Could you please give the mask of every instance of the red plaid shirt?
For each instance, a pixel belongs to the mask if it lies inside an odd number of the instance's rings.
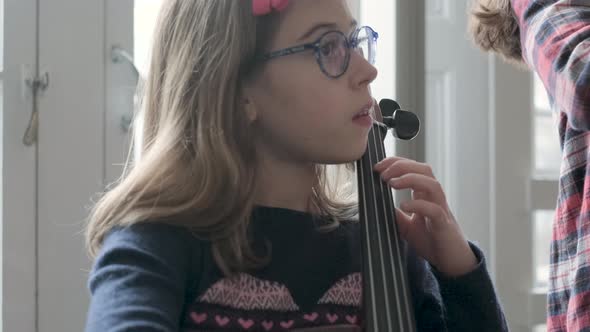
[[[587,162],[590,157],[590,70],[590,0],[511,0],[513,8],[521,28],[521,38],[524,59],[536,72],[544,83],[557,120],[562,151],[562,157],[556,215],[553,226],[553,236],[550,251],[551,266],[548,299],[547,331],[590,331],[590,173]]]

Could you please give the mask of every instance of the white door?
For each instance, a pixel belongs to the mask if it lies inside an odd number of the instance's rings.
[[[424,134],[426,138],[426,159],[434,168],[446,191],[451,205],[459,222],[469,238],[477,242],[484,251],[509,323],[511,331],[542,331],[546,313],[546,287],[548,276],[549,238],[553,213],[555,207],[560,156],[556,134],[542,89],[535,89],[531,73],[516,69],[496,57],[485,55],[472,45],[467,32],[467,14],[472,2],[467,0],[429,0],[425,2],[426,22],[426,104]]]
[[[496,248],[497,258],[497,284],[514,331],[545,331],[546,311],[546,290],[549,278],[549,250],[552,224],[557,198],[559,170],[561,157],[556,126],[553,122],[545,92],[531,73],[515,69],[496,58],[492,58],[490,67],[493,78],[490,92],[493,99],[490,109],[494,109],[494,115],[491,119],[497,129],[493,141],[495,190],[494,207],[496,217],[497,243]]]
[[[487,104],[488,100],[488,79],[487,58],[473,48],[466,36],[467,19],[466,12],[472,1],[464,0],[428,0],[426,4],[426,104],[424,132],[426,139],[426,161],[431,164],[446,191],[447,197],[458,221],[469,238],[477,242],[489,258],[493,261],[492,245],[493,241],[493,227],[490,217],[490,178],[489,147],[490,133]]]
[[[467,14],[472,2],[465,0],[429,0],[425,2],[426,22],[426,104],[424,134],[426,138],[426,158],[443,184],[456,217],[470,239],[476,241],[486,254],[488,266],[491,271],[510,326],[512,331],[529,331],[545,321],[545,287],[548,277],[548,241],[553,210],[555,206],[559,157],[556,134],[551,122],[551,118],[541,97],[542,91],[534,93],[532,74],[513,68],[495,57],[483,54],[472,45],[467,34]]]

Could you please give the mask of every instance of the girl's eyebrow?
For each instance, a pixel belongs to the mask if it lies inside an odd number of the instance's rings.
[[[321,29],[338,29],[338,25],[335,23],[319,23],[315,25],[297,40],[298,42],[306,39],[316,32],[317,31]],[[358,23],[357,21],[353,19],[351,23],[351,27],[355,27],[359,24]]]

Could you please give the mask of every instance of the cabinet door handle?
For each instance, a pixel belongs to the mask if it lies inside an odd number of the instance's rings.
[[[25,85],[31,90],[33,98],[33,107],[30,119],[22,140],[24,145],[31,146],[37,142],[38,138],[39,116],[38,102],[39,92],[45,91],[49,85],[49,75],[46,71],[42,75],[34,78],[25,78]]]
[[[128,65],[133,70],[136,86],[139,81],[140,77],[140,73],[134,63],[133,57],[131,56],[129,52],[118,46],[113,46],[111,49],[111,61],[114,63],[124,63]],[[132,111],[131,113],[123,115],[121,118],[121,127],[124,132],[128,132],[131,126],[133,119]]]

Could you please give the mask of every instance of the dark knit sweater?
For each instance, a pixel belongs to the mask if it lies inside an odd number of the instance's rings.
[[[164,224],[144,223],[125,228],[118,228],[109,233],[91,271],[89,285],[92,296],[85,332],[143,331],[284,331],[299,328],[338,325],[361,326],[363,321],[361,302],[361,254],[358,222],[345,222],[334,231],[323,233],[316,230],[317,220],[307,213],[278,208],[257,207],[253,213],[252,230],[254,243],[263,243],[266,238],[271,245],[272,259],[268,265],[258,270],[240,274],[230,279],[224,278],[213,259],[209,242],[195,238],[185,229]],[[467,275],[457,278],[446,278],[423,260],[412,253],[408,253],[408,270],[414,309],[419,331],[507,331],[505,320],[486,268],[481,250],[471,245],[479,261],[477,268]]]

